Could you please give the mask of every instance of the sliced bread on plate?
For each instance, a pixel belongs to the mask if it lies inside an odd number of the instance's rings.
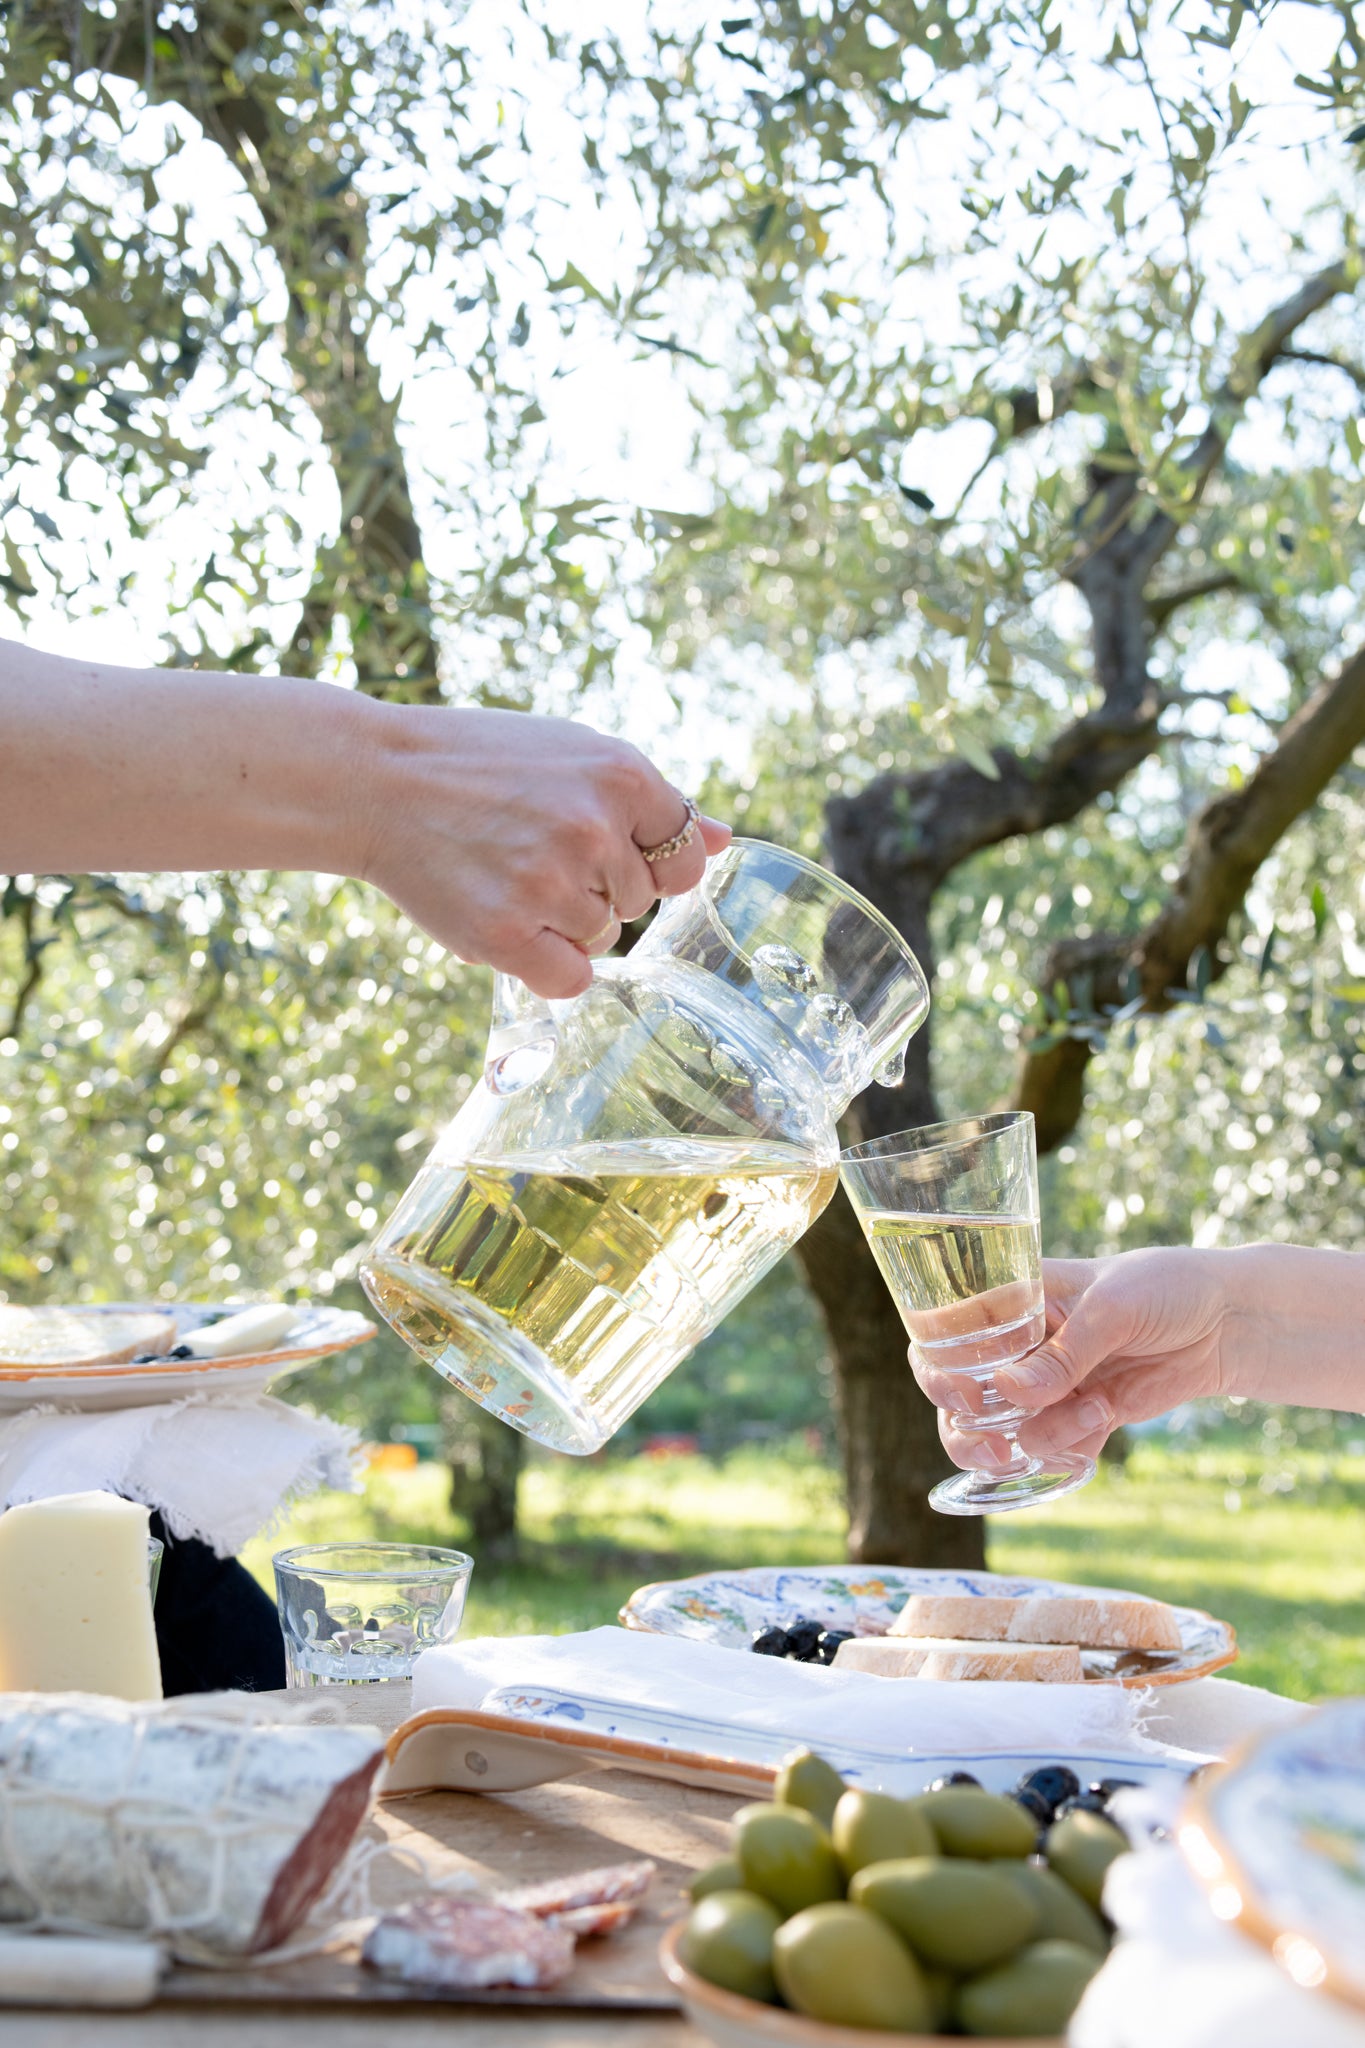
[[[897,1639],[889,1636],[853,1638],[838,1647],[832,1668],[867,1672],[877,1676],[949,1680],[1014,1680],[1038,1682],[1081,1683],[1085,1677],[1078,1648],[1073,1644],[995,1643],[946,1639]]]
[[[175,1317],[159,1311],[106,1311],[0,1304],[0,1370],[62,1371],[124,1362],[143,1352],[162,1353],[175,1343]]]
[[[1175,1614],[1162,1602],[1133,1596],[1029,1594],[1015,1597],[991,1595],[911,1595],[891,1626],[889,1636],[918,1640],[948,1637],[998,1643],[1073,1643],[1083,1648],[1178,1651],[1183,1647]]]

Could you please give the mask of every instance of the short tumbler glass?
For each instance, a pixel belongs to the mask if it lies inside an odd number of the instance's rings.
[[[949,1419],[959,1433],[990,1438],[1007,1459],[992,1469],[961,1472],[930,1490],[930,1503],[942,1513],[970,1515],[1020,1508],[1072,1491],[1094,1477],[1095,1463],[1081,1454],[1055,1453],[1045,1459],[1030,1457],[1016,1438],[1030,1411],[1010,1404],[994,1385],[996,1369],[1014,1364],[1041,1343],[1046,1333],[1034,1120],[1029,1112],[998,1112],[921,1127],[849,1149],[841,1157],[841,1179],[915,1348],[960,1391]]]
[[[299,1546],[275,1554],[273,1561],[290,1688],[381,1682],[409,1677],[420,1652],[454,1639],[461,1625],[473,1559],[457,1550],[385,1541]]]

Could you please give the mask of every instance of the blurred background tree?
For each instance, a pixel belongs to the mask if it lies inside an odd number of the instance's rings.
[[[395,696],[566,706],[650,736],[672,692],[693,774],[709,748],[745,765],[714,783],[742,825],[830,859],[904,929],[936,976],[935,1031],[917,1039],[905,1088],[859,1104],[860,1132],[1014,1097],[1035,1108],[1048,1146],[1047,1235],[1057,1249],[1089,1250],[1168,1236],[1359,1233],[1360,783],[1348,760],[1365,730],[1365,674],[1357,658],[1363,365],[1353,353],[1362,49],[1346,0],[1063,8],[1044,0],[774,1],[740,15],[641,6],[589,26],[558,8],[17,3],[2,18],[4,589],[18,623],[128,615],[171,663],[294,669]],[[354,1252],[477,1064],[487,991],[360,888],[276,878],[14,879],[0,905],[3,1288],[21,1296],[348,1290]],[[802,1248],[829,1325],[856,1556],[966,1561],[983,1533],[923,1509],[941,1462],[933,1420],[905,1374],[900,1325],[842,1206]],[[562,452],[590,361],[599,405],[643,362],[684,443],[689,502],[622,490]],[[722,1401],[746,1378],[736,1354],[799,1365],[800,1421],[824,1409],[811,1302],[781,1276],[687,1373]],[[390,1345],[309,1384],[376,1434],[435,1426],[435,1385]],[[468,1404],[452,1404],[451,1462],[482,1535],[508,1535],[518,1467]],[[681,1385],[657,1397],[661,1424],[688,1417]]]

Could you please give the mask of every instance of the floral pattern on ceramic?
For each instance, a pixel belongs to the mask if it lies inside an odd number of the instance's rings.
[[[1112,1589],[982,1571],[959,1572],[886,1566],[872,1575],[864,1565],[822,1567],[755,1567],[659,1583],[636,1589],[619,1614],[624,1626],[649,1632],[688,1636],[746,1650],[755,1631],[772,1626],[789,1627],[798,1620],[818,1621],[824,1628],[884,1634],[911,1594],[1023,1597],[1031,1593],[1129,1596]],[[1132,1686],[1157,1685],[1203,1676],[1233,1661],[1237,1653],[1233,1628],[1199,1609],[1174,1607],[1183,1645],[1178,1653],[1082,1651],[1086,1678]]]

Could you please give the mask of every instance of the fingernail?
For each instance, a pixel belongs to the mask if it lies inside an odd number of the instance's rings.
[[[1024,1361],[1001,1369],[1002,1375],[1018,1389],[1028,1391],[1042,1387],[1047,1383],[1049,1375],[1046,1369]]]
[[[1113,1413],[1108,1403],[1101,1399],[1093,1398],[1084,1402],[1076,1412],[1076,1419],[1081,1429],[1087,1434],[1107,1429],[1112,1425]]]
[[[983,1439],[975,1447],[975,1461],[982,1465],[997,1468],[1011,1463],[1014,1455],[1012,1448],[1001,1445],[992,1439]]]

